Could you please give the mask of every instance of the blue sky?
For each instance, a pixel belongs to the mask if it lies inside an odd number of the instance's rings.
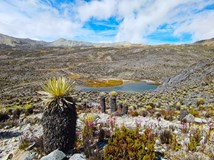
[[[101,43],[106,43],[127,41],[133,43],[158,44],[169,43],[174,44],[187,43],[191,43],[199,40],[213,38],[214,36],[214,0],[128,0],[0,0],[0,33],[21,38],[29,38],[38,40],[51,41],[61,38],[65,38],[71,40],[85,41]]]

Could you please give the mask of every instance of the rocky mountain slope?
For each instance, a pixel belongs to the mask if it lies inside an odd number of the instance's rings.
[[[191,83],[191,85],[206,85],[212,83],[210,82],[214,83],[214,59],[209,59],[211,60],[202,61],[195,64],[194,64],[186,69],[185,69],[175,76],[170,78],[166,81],[163,84],[159,89],[162,88],[172,87],[170,88],[177,87],[187,85]]]
[[[209,46],[214,46],[214,38],[211,38],[211,39],[198,41],[194,44],[199,44]]]
[[[43,46],[47,45],[47,42],[41,41],[37,41],[29,39],[16,38],[1,34],[0,35],[0,48],[5,47],[15,47],[30,48],[45,47]]]
[[[163,83],[159,88],[154,91],[154,93],[156,93],[169,96],[168,100],[171,101],[175,101],[180,99],[183,103],[188,105],[193,104],[198,100],[196,99],[202,97],[207,100],[205,101],[210,104],[214,104],[214,100],[213,102],[214,96],[214,59],[209,59],[211,60],[207,60],[201,61],[185,69],[175,76],[170,78]]]
[[[88,47],[93,47],[93,43],[86,42],[76,41],[67,40],[63,38],[62,38],[60,39],[59,39],[55,41],[49,43],[48,46],[53,47],[83,47],[81,46]]]

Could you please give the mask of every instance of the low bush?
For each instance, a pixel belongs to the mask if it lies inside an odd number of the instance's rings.
[[[139,130],[138,129],[134,130],[131,130],[125,127],[123,127],[120,129],[115,131],[115,132],[114,136],[110,139],[108,144],[104,150],[104,159],[107,160],[116,160],[121,159],[125,160],[134,159],[151,160],[155,159],[155,153],[154,149],[156,137],[155,136],[152,129],[148,128],[145,129],[144,134],[139,134]]]

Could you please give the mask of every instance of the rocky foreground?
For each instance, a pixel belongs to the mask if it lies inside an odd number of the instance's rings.
[[[1,115],[0,145],[1,143],[0,157],[3,159],[25,160],[30,159],[50,159],[54,157],[58,157],[71,159],[99,159],[102,155],[107,141],[114,133],[118,129],[124,126],[132,130],[138,129],[142,135],[148,128],[155,136],[154,142],[155,148],[155,154],[157,159],[189,160],[210,160],[214,159],[214,78],[214,62],[211,58],[210,60],[202,61],[182,71],[176,76],[172,77],[164,82],[159,88],[154,91],[136,94],[118,93],[117,98],[118,110],[113,113],[110,112],[108,99],[110,98],[106,92],[107,108],[107,113],[101,113],[99,101],[99,93],[93,92],[85,92],[75,91],[71,94],[76,98],[77,104],[78,120],[77,127],[78,137],[75,150],[71,155],[67,155],[57,150],[45,157],[42,148],[42,129],[41,122],[42,110],[39,98],[32,103],[30,97],[28,103],[18,101],[16,102],[19,106],[14,109],[6,110],[6,114]],[[94,138],[90,140],[89,151],[85,151],[81,143],[84,141],[83,130],[85,125],[84,120],[85,116],[93,117]],[[100,125],[104,131],[104,139],[103,144],[99,145],[99,139]],[[128,113],[123,113],[120,109],[120,105],[128,105]],[[19,109],[20,113],[16,113]],[[22,109],[20,106],[25,106]]]

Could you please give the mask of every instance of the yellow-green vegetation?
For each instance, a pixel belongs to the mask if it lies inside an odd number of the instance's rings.
[[[185,105],[181,105],[180,108],[181,110],[185,110],[189,108]]]
[[[196,104],[197,102],[197,106],[205,104],[205,99],[203,98],[198,98]]]
[[[119,159],[130,159],[153,160],[155,157],[155,153],[154,149],[156,137],[155,136],[152,129],[148,128],[145,129],[144,134],[139,134],[139,132],[138,127],[136,130],[132,130],[127,128],[123,126],[121,129],[115,131],[114,138],[110,139],[108,145],[105,147],[104,152],[104,159],[106,160]]]
[[[147,105],[144,107],[148,110],[152,109],[152,106],[151,105]]]
[[[188,149],[191,151],[195,151],[197,146],[201,145],[200,144],[201,138],[202,140],[201,133],[200,129],[196,129],[190,137],[190,141],[188,145]]]
[[[123,100],[119,100],[118,103],[119,104],[128,105],[129,103],[127,99]]]
[[[55,99],[60,98],[58,97],[63,97],[68,95],[74,84],[75,83],[70,83],[66,78],[62,77],[57,77],[59,78],[54,77],[46,81],[42,86],[43,91],[41,91],[37,92],[43,96],[42,99],[46,104],[48,104]]]
[[[24,138],[21,139],[21,144],[20,142],[19,148],[20,150],[24,150],[27,149],[27,146],[28,148],[31,143],[29,138],[24,137]]]
[[[213,108],[214,110],[214,106],[210,104],[210,105],[207,106],[207,108],[212,110]]]
[[[112,91],[108,94],[111,96],[117,96],[117,92],[116,91]]]
[[[23,110],[23,107],[22,106],[18,106],[17,105],[13,106],[14,111],[15,110],[18,109],[19,110]]]
[[[139,116],[139,115],[138,111],[134,110],[136,111],[132,111],[130,112],[131,116],[135,117]]]
[[[177,151],[182,148],[181,144],[179,144],[177,140],[177,136],[178,135],[174,134],[170,142],[170,147],[173,151]]]
[[[24,109],[27,110],[31,109],[33,107],[32,103],[29,103],[24,105]]]
[[[189,113],[193,115],[195,117],[200,117],[199,112],[193,108],[190,108],[189,111]]]
[[[86,82],[86,86],[89,87],[98,87],[96,88],[103,87],[109,87],[121,85],[123,84],[123,80],[113,79],[109,80],[88,80],[84,82]]]
[[[206,108],[205,105],[201,104],[200,103],[199,108],[200,110],[204,110]]]

